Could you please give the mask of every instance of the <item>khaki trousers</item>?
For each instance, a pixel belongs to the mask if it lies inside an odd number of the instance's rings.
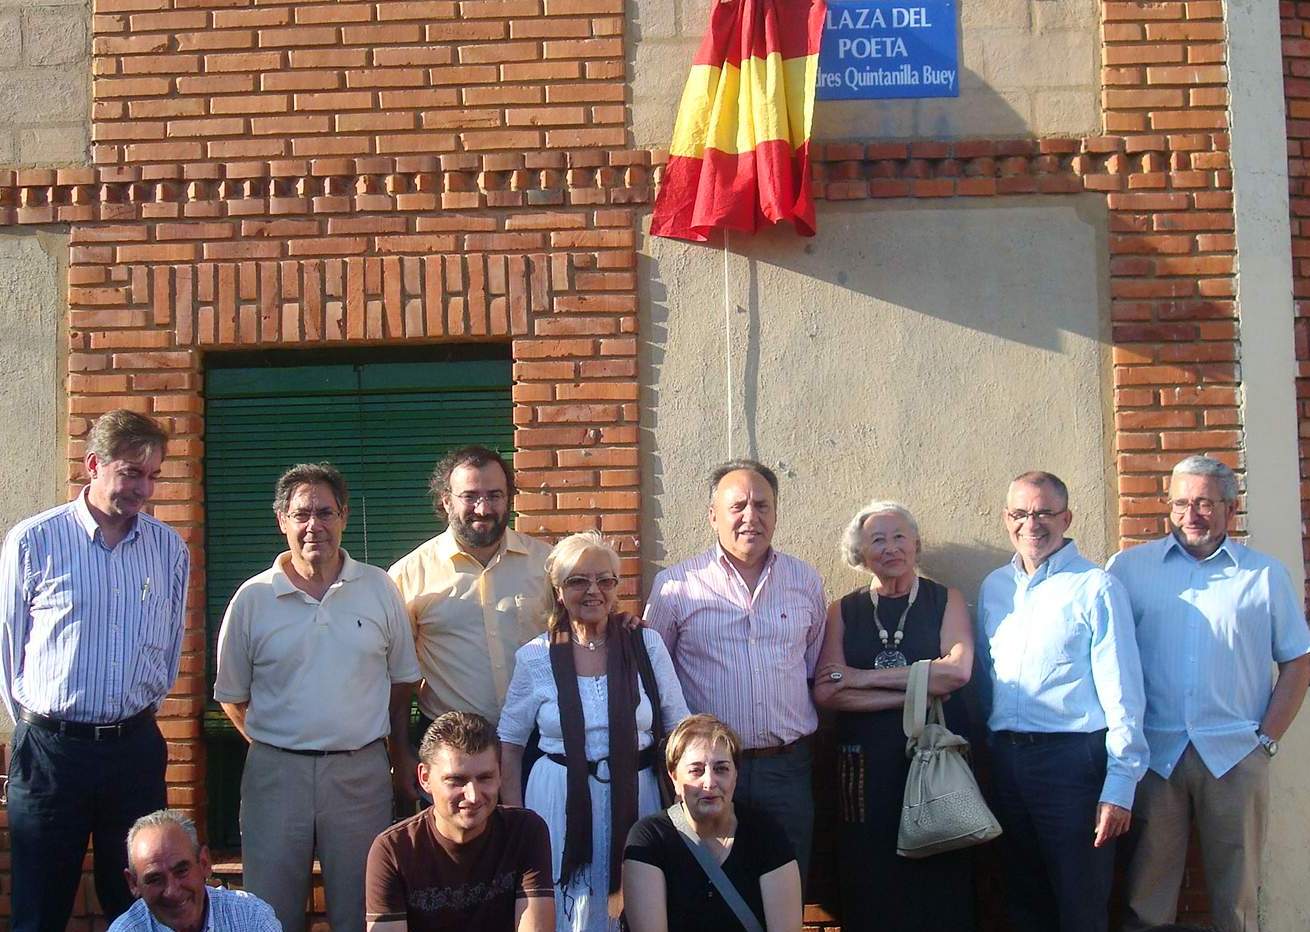
[[[1266,835],[1269,789],[1269,756],[1258,747],[1220,778],[1213,777],[1191,743],[1168,780],[1150,770],[1139,784],[1132,818],[1136,844],[1128,869],[1125,932],[1136,932],[1175,920],[1193,816],[1196,822],[1214,926],[1216,932],[1259,932],[1257,897],[1261,857]]]
[[[384,743],[380,740],[356,751],[317,757],[293,754],[258,742],[251,744],[243,773],[240,818],[245,889],[271,904],[285,932],[303,932],[310,890],[312,863],[316,854],[323,872],[328,920],[333,932],[362,932],[364,928],[364,890],[366,858],[373,839],[391,823],[392,791],[389,762]]]

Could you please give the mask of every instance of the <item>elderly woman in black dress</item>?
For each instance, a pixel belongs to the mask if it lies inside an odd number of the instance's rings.
[[[967,849],[914,860],[897,856],[897,837],[908,766],[902,716],[909,664],[925,659],[932,659],[929,693],[946,698],[969,682],[973,658],[973,633],[967,606],[960,592],[918,575],[918,562],[922,547],[917,522],[905,505],[877,500],[861,509],[848,526],[841,547],[847,563],[872,574],[872,581],[831,604],[815,684],[815,703],[838,712],[841,880],[844,932],[875,929],[879,932],[967,932],[974,927],[971,852]],[[958,734],[967,731],[963,701],[945,702],[947,725]]]

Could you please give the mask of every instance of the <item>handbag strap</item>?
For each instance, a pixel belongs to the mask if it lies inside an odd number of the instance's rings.
[[[744,900],[740,893],[714,857],[703,844],[694,831],[680,801],[675,801],[666,811],[673,824],[705,873],[747,932],[765,932],[757,917]]]
[[[928,686],[931,660],[919,660],[909,667],[903,712],[903,731],[908,739],[915,740],[919,737],[923,730],[929,709]]]

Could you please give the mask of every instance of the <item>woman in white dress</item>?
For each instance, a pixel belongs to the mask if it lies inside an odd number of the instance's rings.
[[[542,757],[533,765],[526,788],[526,805],[544,817],[551,835],[557,932],[610,932],[617,929],[621,910],[620,867],[626,834],[637,819],[662,809],[662,738],[689,713],[670,658],[660,637],[647,629],[626,630],[611,620],[617,603],[619,556],[595,531],[572,535],[554,547],[545,566],[557,599],[546,632],[519,649],[499,725],[503,762],[502,803],[519,806],[523,752],[534,726],[539,729]]]

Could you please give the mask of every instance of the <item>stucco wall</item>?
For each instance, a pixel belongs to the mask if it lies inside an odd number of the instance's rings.
[[[1099,89],[1099,6],[1096,0],[959,0],[960,96],[953,100],[819,101],[812,133],[817,140],[987,137],[1094,134],[1100,130]],[[642,146],[667,146],[688,68],[708,22],[711,0],[636,0],[628,5],[627,44],[632,93],[633,142]]]
[[[1303,591],[1305,556],[1301,515],[1292,505],[1299,497],[1293,282],[1287,151],[1268,142],[1282,134],[1288,122],[1282,95],[1268,93],[1283,77],[1279,15],[1276,6],[1255,0],[1231,0],[1227,6],[1232,105],[1232,146],[1243,389],[1247,524],[1252,545],[1277,557],[1289,568],[1297,592]],[[1262,930],[1292,932],[1310,927],[1310,905],[1305,890],[1305,878],[1310,872],[1310,851],[1304,843],[1304,815],[1310,811],[1310,787],[1304,777],[1310,761],[1310,717],[1303,708],[1271,768],[1272,813],[1296,813],[1299,817],[1270,819],[1260,906]]]
[[[0,387],[0,515],[0,537],[20,518],[62,501],[64,448],[63,434],[65,347],[67,235],[28,230],[22,233],[0,233]],[[0,737],[7,736],[12,725],[0,707]]]
[[[926,542],[925,571],[963,589],[972,603],[982,576],[1010,553],[999,513],[1008,479],[1028,467],[1053,470],[1068,482],[1076,518],[1072,532],[1089,558],[1103,560],[1115,543],[1106,417],[1109,401],[1104,201],[1093,197],[942,206],[890,202],[876,207],[823,204],[817,238],[802,241],[787,229],[733,241],[728,266],[732,334],[733,454],[755,456],[778,469],[783,484],[777,545],[817,564],[832,596],[847,591],[863,578],[841,563],[835,544],[858,505],[874,497],[904,500],[918,515]],[[705,474],[728,453],[723,252],[719,249],[647,237],[642,246],[643,542],[647,584],[656,569],[708,546]]]
[[[86,161],[89,136],[90,66],[89,22],[91,13],[89,0],[0,0],[0,166],[45,167],[82,164]]]

